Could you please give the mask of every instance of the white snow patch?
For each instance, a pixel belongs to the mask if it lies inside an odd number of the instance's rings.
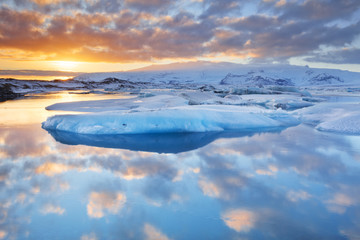
[[[343,102],[341,103],[320,103],[312,107],[307,108],[296,111],[300,115],[300,120],[304,122],[315,126],[316,129],[323,131],[335,132],[339,133],[356,135],[360,135],[360,103],[351,103]]]

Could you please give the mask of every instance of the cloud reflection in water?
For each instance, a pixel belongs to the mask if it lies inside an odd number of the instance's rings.
[[[214,238],[283,239],[325,238],[330,239],[352,238],[358,233],[359,205],[360,193],[358,185],[360,173],[359,151],[353,145],[355,140],[339,135],[317,132],[307,127],[299,126],[282,131],[219,138],[206,136],[207,140],[201,143],[201,137],[196,136],[193,142],[200,141],[184,152],[172,149],[176,154],[159,154],[155,152],[143,152],[144,146],[131,150],[74,145],[65,145],[56,141],[38,126],[31,125],[18,128],[0,128],[0,135],[0,238],[40,239],[58,236],[82,239],[153,239],[157,237],[164,239]],[[70,233],[63,230],[75,224],[76,228]],[[45,223],[48,232],[39,231]]]

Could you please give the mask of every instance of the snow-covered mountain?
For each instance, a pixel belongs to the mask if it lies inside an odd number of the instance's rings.
[[[131,71],[125,72],[87,73],[73,78],[78,81],[91,81],[100,82],[107,78],[115,78],[135,82],[145,82],[155,84],[168,84],[172,85],[181,84],[201,84],[247,86],[258,86],[258,87],[271,85],[290,86],[346,85],[356,84],[360,82],[360,73],[331,69],[318,69],[300,66],[284,65],[247,65],[231,63],[193,62],[180,63],[161,65],[155,65]]]

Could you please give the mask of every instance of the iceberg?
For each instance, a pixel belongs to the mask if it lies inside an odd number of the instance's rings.
[[[286,112],[281,110],[268,110],[257,107],[222,105],[189,105],[183,106],[153,109],[139,109],[127,111],[118,110],[84,114],[64,115],[56,115],[48,118],[42,125],[43,129],[85,134],[133,134],[156,133],[174,133],[197,132],[238,131],[247,131],[252,130],[282,128],[292,126],[299,124],[297,119]]]

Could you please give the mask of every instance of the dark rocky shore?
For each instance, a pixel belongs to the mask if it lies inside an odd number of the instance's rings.
[[[17,98],[23,96],[23,94],[19,93],[15,93],[12,89],[12,85],[8,83],[3,83],[5,84],[0,84],[0,102]]]

